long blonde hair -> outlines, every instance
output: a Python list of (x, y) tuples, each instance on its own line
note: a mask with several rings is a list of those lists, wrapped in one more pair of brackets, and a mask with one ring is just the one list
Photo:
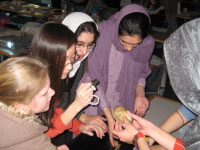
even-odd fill
[(15, 103), (24, 103), (29, 104), (34, 97), (34, 96), (38, 94), (41, 89), (43, 88), (45, 83), (44, 80), (48, 74), (48, 68), (46, 63), (40, 59), (36, 58), (22, 57), (16, 57), (14, 58), (10, 58), (0, 64), (0, 101), (6, 104), (7, 105), (11, 105)]

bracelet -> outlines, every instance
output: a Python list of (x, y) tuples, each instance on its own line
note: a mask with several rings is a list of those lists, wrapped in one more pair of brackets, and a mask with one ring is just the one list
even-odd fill
[(139, 138), (144, 138), (149, 145), (149, 140), (148, 139), (142, 132), (138, 132), (134, 137), (132, 141), (133, 145), (135, 145), (136, 149), (137, 150), (138, 150), (137, 141)]
[(173, 150), (184, 150), (185, 149), (183, 144), (181, 140), (180, 139), (176, 139)]
[(141, 137), (145, 138), (146, 141), (149, 145), (149, 142), (148, 138), (141, 132), (139, 132), (136, 134), (139, 140), (140, 136)]

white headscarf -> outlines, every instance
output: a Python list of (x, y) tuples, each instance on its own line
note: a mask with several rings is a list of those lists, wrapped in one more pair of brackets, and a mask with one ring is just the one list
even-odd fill
[(82, 23), (87, 22), (94, 22), (96, 24), (95, 22), (88, 14), (80, 12), (74, 12), (72, 13), (71, 13), (64, 18), (62, 22), (62, 24), (63, 24), (69, 28), (73, 33), (75, 33), (77, 29)]
[[(92, 18), (88, 15), (86, 13), (78, 12), (73, 12), (66, 16), (62, 22), (62, 24), (63, 24), (69, 28), (73, 33), (75, 33), (78, 27), (82, 24), (86, 22), (94, 22), (96, 24)], [(71, 78), (75, 75), (77, 71), (80, 66), (81, 62), (86, 58), (87, 58), (87, 57), (92, 49), (79, 61), (77, 61), (74, 65), (73, 63), (73, 68), (70, 72), (69, 74), (69, 78)]]

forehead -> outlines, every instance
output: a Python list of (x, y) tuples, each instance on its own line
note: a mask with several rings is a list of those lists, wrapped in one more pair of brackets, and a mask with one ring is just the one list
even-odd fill
[(78, 36), (77, 41), (78, 41), (86, 43), (89, 43), (94, 41), (94, 37), (95, 37), (94, 33), (88, 32), (83, 32)]
[(129, 36), (131, 35), (125, 35), (119, 36), (121, 40), (122, 40), (127, 43), (134, 44), (140, 43), (142, 40), (142, 38), (138, 35), (137, 34), (133, 35)]

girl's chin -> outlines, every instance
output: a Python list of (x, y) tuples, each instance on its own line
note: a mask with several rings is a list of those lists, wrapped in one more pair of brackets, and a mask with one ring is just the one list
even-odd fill
[(82, 58), (86, 55), (81, 55), (78, 57)]
[(78, 54), (79, 58), (82, 58), (86, 55), (83, 54)]
[(47, 111), (49, 110), (49, 106), (44, 110)]
[(67, 78), (68, 74), (69, 73), (66, 73), (62, 75), (61, 79), (63, 79)]

